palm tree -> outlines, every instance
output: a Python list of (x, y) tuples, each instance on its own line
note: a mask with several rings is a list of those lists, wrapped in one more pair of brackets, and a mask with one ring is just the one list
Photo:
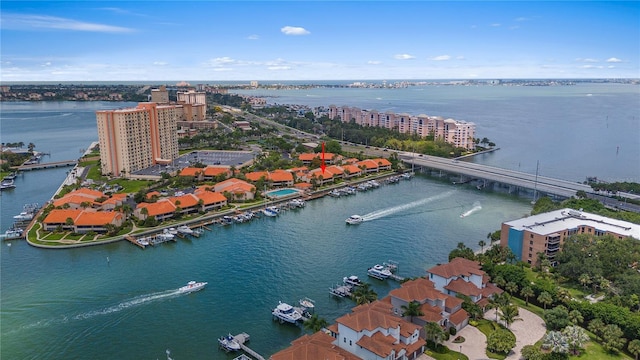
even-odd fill
[(424, 315), (424, 314), (421, 309), (421, 304), (416, 301), (412, 301), (403, 306), (402, 304), (401, 308), (403, 309), (402, 316), (405, 317), (410, 317), (410, 322), (412, 322), (414, 316), (420, 316)]
[(304, 321), (303, 325), (304, 325), (305, 329), (312, 331), (314, 333), (324, 328), (328, 325), (328, 323), (324, 318), (320, 318), (317, 314), (313, 314), (308, 320)]
[(518, 285), (514, 282), (509, 282), (505, 285), (505, 289), (512, 295), (516, 293), (517, 293), (518, 287)]
[(502, 313), (500, 317), (504, 322), (506, 324), (507, 328), (510, 328), (510, 325), (514, 322), (518, 320), (522, 320), (524, 319), (518, 317), (519, 313), (519, 310), (517, 306), (512, 304), (510, 304), (505, 306), (501, 307), (501, 311)]
[(479, 246), (481, 246), (481, 253), (484, 253), (484, 246), (488, 245), (487, 244), (484, 240), (480, 240), (478, 243)]
[(569, 312), (569, 320), (573, 325), (577, 325), (583, 322), (585, 320), (584, 319), (580, 311), (578, 310), (573, 310)]
[(630, 341), (627, 347), (628, 351), (635, 356), (635, 360), (638, 360), (638, 356), (640, 355), (640, 341), (639, 339), (635, 339), (631, 341)]
[(371, 287), (367, 282), (356, 288), (356, 290), (352, 293), (352, 297), (356, 302), (356, 304), (361, 305), (361, 304), (370, 303), (377, 300), (377, 294)]
[(552, 352), (564, 354), (568, 353), (569, 349), (569, 345), (565, 336), (561, 332), (557, 331), (551, 331), (544, 337), (543, 342), (543, 348), (550, 350)]
[(571, 296), (570, 292), (566, 289), (562, 288), (558, 288), (556, 292), (557, 299), (561, 302), (565, 304), (568, 304), (571, 300)]
[(546, 311), (546, 306), (551, 304), (553, 303), (553, 299), (550, 293), (544, 291), (542, 292), (541, 292), (537, 299), (538, 301), (539, 302), (543, 304), (543, 307)]
[(521, 289), (520, 294), (522, 296), (525, 298), (526, 304), (528, 307), (528, 301), (529, 297), (536, 295), (530, 286), (526, 286)]
[(579, 349), (583, 347), (583, 345), (590, 340), (586, 332), (583, 328), (573, 325), (575, 326), (568, 326), (563, 330), (563, 334), (566, 338), (571, 352), (574, 355), (578, 355)]
[(585, 290), (591, 281), (591, 277), (588, 274), (584, 273), (580, 275), (578, 280), (583, 286)]
[(600, 319), (598, 318), (594, 318), (596, 319), (591, 320), (588, 325), (588, 330), (595, 334), (596, 336), (601, 337), (605, 326), (604, 322)]
[(427, 339), (433, 342), (436, 346), (440, 344), (443, 339), (444, 339), (445, 335), (444, 331), (438, 323), (434, 322), (428, 322), (425, 326), (425, 334)]

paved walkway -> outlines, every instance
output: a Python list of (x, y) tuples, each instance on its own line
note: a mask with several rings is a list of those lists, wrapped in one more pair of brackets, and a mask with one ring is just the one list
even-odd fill
[[(543, 319), (531, 312), (525, 309), (519, 307), (519, 317), (523, 319), (512, 323), (510, 329), (514, 334), (516, 338), (516, 345), (507, 357), (508, 360), (520, 360), (522, 348), (527, 345), (532, 345), (542, 338), (546, 332), (546, 327)], [(485, 318), (491, 320), (495, 320), (495, 310), (491, 309), (485, 313)]]

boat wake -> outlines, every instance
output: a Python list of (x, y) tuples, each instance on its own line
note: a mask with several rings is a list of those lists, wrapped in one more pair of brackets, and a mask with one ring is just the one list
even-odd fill
[(443, 199), (451, 195), (455, 191), (449, 191), (434, 196), (412, 202), (410, 203), (392, 207), (390, 208), (378, 210), (371, 212), (362, 216), (364, 221), (370, 221), (382, 218), (403, 211), (416, 207), (430, 203), (434, 201)]
[(482, 209), (482, 207), (479, 202), (474, 202), (473, 207), (469, 210), (465, 212), (460, 215), (461, 218), (464, 218)]
[(59, 324), (65, 324), (74, 321), (78, 321), (87, 320), (97, 316), (106, 315), (119, 312), (131, 308), (150, 303), (151, 302), (164, 300), (188, 294), (177, 289), (160, 292), (152, 293), (138, 296), (124, 301), (116, 305), (98, 310), (86, 312), (70, 316), (64, 315), (53, 318), (45, 319), (26, 325), (14, 329), (6, 334), (7, 335), (23, 330), (38, 328), (43, 328)]
[(177, 289), (148, 294), (135, 297), (122, 302), (116, 305), (99, 310), (78, 314), (72, 318), (76, 320), (85, 320), (96, 316), (109, 314), (121, 311), (129, 308), (138, 306), (155, 301), (176, 297), (180, 295), (187, 294)]

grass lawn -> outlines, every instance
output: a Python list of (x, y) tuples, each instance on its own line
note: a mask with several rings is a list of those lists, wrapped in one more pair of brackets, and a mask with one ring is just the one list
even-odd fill
[(468, 360), (467, 356), (456, 351), (453, 351), (447, 348), (448, 351), (445, 353), (438, 353), (429, 349), (428, 348), (424, 353), (431, 357), (437, 360)]
[(633, 358), (621, 352), (613, 354), (608, 352), (597, 342), (598, 340), (594, 334), (590, 332), (587, 332), (589, 336), (590, 340), (585, 347), (581, 352), (579, 356), (570, 356), (570, 359), (599, 360), (633, 359)]
[(541, 317), (542, 318), (543, 317), (544, 309), (530, 303), (527, 306), (525, 301), (521, 299), (512, 296), (511, 301), (512, 303), (520, 307), (530, 311), (535, 314)]
[[(488, 338), (491, 333), (496, 330), (500, 328), (504, 328), (503, 326), (496, 323), (496, 322), (485, 319), (480, 319), (482, 320), (477, 320), (478, 323), (476, 327)], [(502, 360), (506, 358), (506, 355), (492, 352), (487, 349), (486, 352), (487, 356), (492, 359), (497, 359)]]
[(117, 184), (119, 185), (124, 189), (120, 192), (132, 193), (136, 193), (141, 190), (147, 188), (154, 181), (146, 180), (139, 180), (119, 179), (115, 180), (111, 181), (108, 183), (111, 185)]

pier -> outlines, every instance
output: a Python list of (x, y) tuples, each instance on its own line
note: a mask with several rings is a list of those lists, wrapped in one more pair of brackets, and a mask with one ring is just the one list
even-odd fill
[(67, 160), (63, 161), (51, 162), (23, 165), (11, 167), (12, 170), (25, 171), (44, 169), (50, 168), (65, 167), (74, 166), (77, 164), (77, 160)]
[[(240, 333), (242, 334), (235, 335), (234, 338), (240, 345), (241, 349), (252, 357), (257, 360), (264, 360), (266, 359), (255, 351), (248, 347), (248, 346), (244, 344), (249, 341), (250, 337), (247, 333)], [(242, 356), (238, 357), (238, 358), (242, 359)]]

